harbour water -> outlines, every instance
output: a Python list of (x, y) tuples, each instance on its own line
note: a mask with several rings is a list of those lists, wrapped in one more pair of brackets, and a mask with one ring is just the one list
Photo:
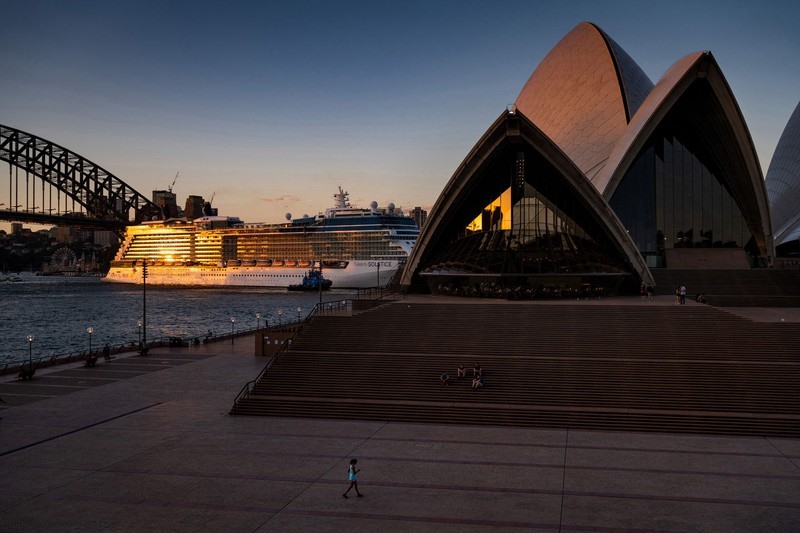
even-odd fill
[[(91, 342), (93, 348), (137, 341), (139, 332), (136, 322), (142, 318), (142, 286), (105, 283), (98, 278), (46, 277), (22, 274), (18, 276), (19, 281), (0, 282), (0, 364), (28, 358), (28, 334), (35, 338), (31, 346), (33, 359), (76, 351), (89, 350), (88, 328), (92, 328)], [(305, 317), (319, 300), (319, 294), (290, 292), (283, 289), (253, 288), (183, 288), (147, 286), (147, 336), (149, 340), (162, 337), (177, 336), (185, 338), (204, 337), (209, 330), (217, 335), (231, 333), (231, 318), (235, 318), (235, 331), (257, 327), (256, 313), (260, 313), (262, 327), (265, 319), (271, 324), (291, 322)], [(345, 300), (354, 296), (352, 291), (332, 290), (322, 294), (323, 301)]]

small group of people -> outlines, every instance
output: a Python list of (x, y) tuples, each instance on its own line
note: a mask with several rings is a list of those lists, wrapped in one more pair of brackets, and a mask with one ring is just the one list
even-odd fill
[[(479, 363), (475, 361), (472, 371), (472, 388), (476, 389), (484, 386), (482, 375), (482, 369)], [(448, 386), (450, 378), (448, 371), (443, 371), (440, 376), (440, 384), (443, 386)], [(466, 378), (467, 376), (467, 371), (462, 362), (457, 369), (457, 379)]]
[[(85, 361), (85, 366), (92, 367), (96, 366), (98, 359), (97, 355), (94, 353), (89, 353), (89, 354)], [(102, 350), (102, 354), (104, 359), (107, 364), (113, 358), (110, 354), (110, 347), (106, 344)]]
[(681, 285), (676, 288), (675, 293), (675, 304), (685, 304), (685, 302), (687, 291), (686, 287), (683, 285)]

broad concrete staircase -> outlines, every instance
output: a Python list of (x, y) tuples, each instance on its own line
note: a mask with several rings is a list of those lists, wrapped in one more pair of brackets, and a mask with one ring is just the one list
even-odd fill
[[(639, 431), (660, 431), (800, 437), (800, 323), (757, 323), (708, 306), (651, 304), (634, 299), (615, 305), (594, 302), (558, 303), (492, 303), (397, 302), (354, 316), (317, 316), (248, 396), (233, 406), (232, 414), (307, 417)], [(470, 379), (455, 379), (459, 362), (470, 368), (476, 360), (483, 366), (486, 387), (473, 391)], [(449, 386), (440, 386), (439, 374), (446, 369), (451, 377)]]
[(656, 281), (656, 292), (661, 295), (674, 296), (675, 288), (683, 284), (687, 289), (687, 298), (692, 299), (699, 293), (705, 294), (709, 304), (720, 307), (800, 307), (800, 269), (775, 269), (710, 269), (706, 270), (690, 269), (656, 269), (652, 271)]

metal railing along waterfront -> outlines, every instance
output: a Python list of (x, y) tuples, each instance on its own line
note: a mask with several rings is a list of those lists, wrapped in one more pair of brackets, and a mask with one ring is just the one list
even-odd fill
[[(276, 352), (270, 358), (265, 366), (254, 379), (246, 383), (234, 400), (233, 406), (231, 410), (232, 415), (235, 407), (240, 401), (248, 397), (252, 392), (255, 386), (268, 372), (272, 367), (286, 352), (290, 351), (294, 338), (299, 335), (315, 316), (319, 315), (340, 313), (352, 311), (353, 305), (353, 300), (350, 299), (337, 301), (320, 303), (315, 306), (293, 331), (292, 336), (284, 340)], [(269, 328), (273, 330), (278, 328)]]
[[(19, 359), (7, 361), (0, 365), (0, 375), (8, 374), (20, 371), (31, 364), (36, 369), (73, 362), (83, 361), (92, 356), (102, 356), (103, 348), (89, 350), (80, 350), (29, 358)], [(138, 350), (138, 342), (134, 340), (135, 341), (113, 344), (108, 344), (109, 350), (111, 355)], [(163, 339), (159, 338), (148, 344), (148, 346), (156, 345), (156, 346), (168, 344), (168, 337), (164, 337)]]
[(388, 289), (381, 287), (369, 287), (371, 288), (358, 289), (356, 298), (362, 300), (388, 300), (390, 301), (400, 299), (405, 296), (397, 291)]
[[(36, 369), (74, 362), (84, 361), (92, 356), (102, 357), (105, 344), (95, 349), (90, 350), (78, 350), (29, 358), (27, 357), (7, 361), (0, 363), (0, 375), (4, 375), (18, 372), (32, 364), (33, 368)], [(145, 348), (149, 349), (155, 347), (174, 346), (185, 347), (231, 339), (231, 336), (236, 337), (249, 335), (265, 329), (273, 329), (268, 327), (243, 329), (235, 332), (232, 336), (230, 333), (218, 335), (210, 331), (199, 335), (180, 336), (176, 335), (165, 335), (149, 339)], [(132, 340), (120, 343), (108, 344), (110, 355), (133, 352), (140, 352), (139, 341)], [(295, 327), (298, 322), (288, 322), (282, 327), (287, 328)]]
[[(268, 331), (295, 330), (296, 335), (313, 315), (319, 314), (336, 313), (352, 308), (352, 300), (343, 300), (317, 304), (305, 319), (287, 320), (279, 324), (266, 325), (259, 327), (241, 329), (232, 333), (217, 334), (209, 330), (201, 334), (193, 335), (166, 335), (148, 339), (146, 348), (173, 346), (185, 347), (213, 342), (219, 342), (229, 340), (233, 337), (247, 336), (262, 331)], [(84, 361), (92, 356), (101, 357), (105, 344), (96, 349), (88, 350), (76, 350), (31, 358), (27, 357), (0, 362), (0, 376), (18, 372), (32, 364), (34, 369), (44, 368), (68, 363)], [(108, 344), (111, 355), (129, 352), (140, 352), (139, 342), (135, 340), (120, 343)]]

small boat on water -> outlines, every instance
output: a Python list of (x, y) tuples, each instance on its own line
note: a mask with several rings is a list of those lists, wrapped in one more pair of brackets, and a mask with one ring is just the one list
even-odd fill
[(303, 278), (302, 283), (290, 285), (286, 288), (290, 291), (326, 291), (330, 289), (332, 285), (332, 281), (323, 277), (321, 269), (317, 269), (311, 268)]

